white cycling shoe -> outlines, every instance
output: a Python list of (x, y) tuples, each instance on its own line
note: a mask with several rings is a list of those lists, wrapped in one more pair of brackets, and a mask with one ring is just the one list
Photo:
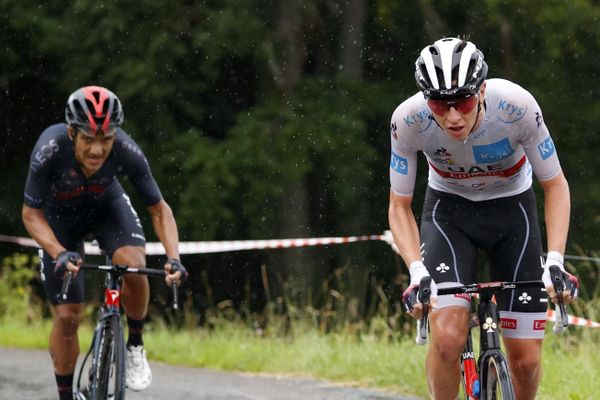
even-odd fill
[(142, 391), (150, 386), (152, 379), (152, 373), (146, 358), (146, 354), (143, 346), (128, 346), (126, 353), (126, 383), (128, 388), (134, 391)]

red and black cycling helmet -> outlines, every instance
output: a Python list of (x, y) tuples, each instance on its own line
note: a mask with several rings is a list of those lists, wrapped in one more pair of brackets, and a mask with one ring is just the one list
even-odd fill
[(488, 67), (484, 59), (483, 53), (471, 42), (457, 38), (443, 38), (424, 48), (416, 62), (415, 78), (418, 87), (426, 99), (450, 99), (470, 97), (476, 94), (486, 78)]
[(124, 115), (121, 103), (117, 96), (112, 92), (104, 87), (96, 86), (86, 86), (77, 90), (70, 95), (67, 102), (65, 111), (67, 124), (75, 128), (80, 128), (89, 132), (96, 134), (100, 131), (107, 132), (121, 126), (124, 119)]

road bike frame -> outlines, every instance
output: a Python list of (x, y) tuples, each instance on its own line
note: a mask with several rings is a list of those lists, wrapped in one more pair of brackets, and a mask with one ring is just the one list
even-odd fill
[[(83, 264), (79, 269), (105, 272), (104, 300), (99, 310), (98, 322), (95, 328), (91, 346), (79, 368), (77, 382), (75, 390), (84, 394), (88, 400), (103, 400), (107, 399), (124, 400), (126, 391), (125, 374), (125, 343), (123, 327), (121, 320), (121, 287), (122, 277), (126, 274), (140, 274), (148, 276), (165, 277), (165, 271), (156, 269), (131, 268), (127, 266), (111, 264), (107, 257), (107, 265)], [(59, 297), (65, 299), (72, 277), (69, 273), (65, 279)], [(177, 309), (177, 286), (173, 284), (173, 307)], [(81, 378), (86, 370), (88, 379), (87, 386)], [(91, 354), (91, 364), (87, 368), (87, 360)]]
[[(464, 392), (467, 399), (496, 399), (496, 386), (500, 385), (502, 399), (514, 399), (514, 392), (508, 369), (508, 364), (502, 351), (498, 330), (500, 326), (498, 309), (492, 299), (493, 295), (500, 288), (492, 287), (479, 290), (480, 299), (477, 309), (477, 320), (472, 322), (468, 334), (467, 342), (461, 358), (461, 373)], [(472, 328), (479, 326), (480, 340), (480, 351), (476, 362), (472, 341)], [(541, 282), (534, 281), (532, 285), (522, 281), (520, 287), (541, 287)], [(499, 290), (506, 290), (506, 286), (502, 285)], [(509, 287), (514, 286), (510, 283)], [(493, 367), (494, 371), (490, 371)]]
[[(438, 295), (467, 294), (465, 295), (479, 294), (479, 303), (475, 314), (477, 319), (471, 319), (464, 351), (461, 356), (461, 378), (465, 399), (470, 400), (495, 400), (499, 399), (508, 400), (515, 399), (514, 391), (506, 358), (502, 351), (498, 329), (500, 325), (498, 308), (493, 300), (493, 294), (503, 291), (521, 288), (543, 287), (543, 283), (539, 281), (523, 281), (519, 282), (491, 282), (444, 288), (438, 288)], [(418, 293), (418, 299), (423, 305), (423, 316), (418, 322), (417, 343), (422, 344), (426, 343), (428, 332), (428, 314), (430, 306), (430, 292), (431, 277), (424, 277), (421, 281)], [(557, 267), (551, 267), (550, 273), (556, 292), (562, 294), (565, 283), (562, 273)], [(472, 338), (472, 328), (479, 326), (480, 342), (480, 350), (476, 361)], [(561, 317), (559, 322), (563, 330), (568, 324), (568, 319), (563, 317), (567, 315), (561, 294), (557, 310)]]

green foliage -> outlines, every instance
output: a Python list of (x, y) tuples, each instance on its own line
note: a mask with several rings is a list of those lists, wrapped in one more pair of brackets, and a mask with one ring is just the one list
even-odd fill
[(17, 316), (21, 318), (25, 315), (25, 320), (30, 322), (41, 318), (42, 314), (42, 301), (33, 293), (32, 284), (37, 277), (37, 273), (35, 267), (40, 264), (37, 256), (31, 256), (27, 254), (14, 253), (13, 255), (3, 258), (0, 267), (0, 315), (4, 318), (9, 319)]
[[(600, 73), (596, 59), (600, 51), (600, 7), (592, 0), (553, 1), (485, 0), (474, 6), (468, 0), (368, 1), (365, 19), (352, 22), (365, 25), (361, 52), (362, 79), (343, 80), (341, 48), (345, 32), (343, 5), (332, 2), (305, 1), (297, 15), (287, 16), (281, 3), (263, 0), (189, 1), (150, 0), (141, 7), (133, 0), (52, 2), (42, 4), (29, 0), (0, 1), (0, 36), (2, 40), (0, 76), (0, 118), (5, 125), (1, 131), (0, 159), (16, 167), (4, 172), (3, 180), (7, 188), (0, 198), (0, 224), (12, 234), (25, 233), (19, 218), (23, 184), (27, 175), (26, 161), (38, 135), (48, 125), (62, 120), (65, 98), (78, 86), (93, 83), (109, 87), (119, 95), (125, 106), (125, 128), (144, 150), (163, 193), (177, 216), (182, 238), (193, 240), (265, 238), (287, 234), (291, 228), (281, 215), (300, 189), (306, 195), (308, 212), (299, 215), (298, 223), (306, 234), (337, 235), (381, 232), (387, 227), (389, 117), (399, 103), (417, 90), (413, 81), (414, 61), (422, 47), (441, 36), (464, 35), (484, 50), (492, 77), (510, 78), (533, 92), (544, 111), (573, 194), (571, 241), (586, 254), (595, 251), (600, 187), (596, 182), (599, 115), (598, 86), (593, 84)], [(344, 261), (359, 269), (389, 267), (390, 256), (374, 250), (359, 257), (338, 258), (332, 268), (344, 267)], [(415, 198), (418, 205), (426, 184), (425, 166), (421, 161)], [(597, 266), (583, 271), (583, 280), (597, 279)], [(280, 80), (290, 71), (299, 71), (288, 86)], [(293, 27), (293, 36), (287, 37), (280, 27)], [(136, 208), (143, 208), (134, 194)]]
[[(0, 3), (0, 55), (0, 119), (3, 123), (0, 159), (13, 167), (3, 172), (4, 190), (0, 199), (0, 225), (10, 234), (25, 233), (19, 218), (27, 158), (38, 135), (47, 125), (63, 120), (63, 104), (71, 91), (90, 82), (112, 88), (125, 104), (125, 128), (146, 152), (161, 190), (177, 216), (182, 239), (195, 240), (270, 238), (284, 234), (289, 228), (280, 213), (301, 186), (306, 191), (309, 211), (301, 225), (314, 235), (376, 233), (387, 228), (389, 118), (396, 105), (416, 91), (413, 79), (414, 61), (423, 46), (442, 36), (465, 35), (484, 50), (491, 77), (510, 78), (534, 93), (555, 141), (573, 196), (570, 254), (597, 255), (600, 188), (596, 180), (599, 117), (598, 87), (600, 42), (600, 8), (595, 0), (546, 1), (516, 0), (487, 0), (476, 3), (463, 0), (369, 1), (362, 52), (363, 79), (344, 81), (339, 72), (342, 37), (347, 28), (340, 22), (344, 10), (335, 2), (304, 1), (298, 26), (299, 49), (291, 46), (278, 27), (291, 25), (280, 13), (281, 2), (260, 0), (188, 1), (149, 0), (141, 7), (133, 0), (52, 2), (5, 0)], [(310, 287), (285, 286), (286, 291), (266, 306), (262, 338), (239, 327), (252, 325), (254, 314), (237, 315), (228, 299), (216, 299), (207, 316), (212, 330), (174, 333), (157, 328), (152, 356), (162, 360), (160, 340), (179, 342), (188, 354), (174, 354), (187, 364), (256, 371), (274, 369), (401, 388), (401, 392), (426, 393), (421, 367), (423, 352), (410, 345), (413, 323), (399, 314), (393, 289), (404, 283), (393, 276), (377, 281), (363, 297), (347, 282), (352, 271), (367, 272), (391, 267), (390, 255), (376, 250), (362, 253), (363, 259), (339, 257), (323, 274), (329, 281)], [(540, 398), (591, 398), (599, 391), (586, 378), (599, 368), (593, 345), (598, 337), (572, 328), (574, 339), (549, 338), (545, 352), (545, 373)], [(32, 323), (47, 312), (35, 292), (35, 257), (15, 254), (4, 257), (0, 271), (0, 314), (10, 320), (22, 316)], [(568, 266), (582, 279), (582, 300), (573, 306), (575, 315), (600, 320), (599, 264), (578, 261)], [(576, 356), (582, 383), (565, 382), (564, 367)], [(399, 383), (398, 365), (413, 361), (417, 375), (406, 378), (414, 387)], [(295, 84), (283, 92), (277, 71), (296, 70), (300, 71)], [(415, 196), (417, 205), (426, 185), (425, 165), (421, 162)], [(296, 50), (300, 57), (296, 66), (285, 56)], [(330, 367), (349, 363), (349, 373)], [(219, 273), (229, 265), (218, 265), (213, 269)], [(348, 347), (357, 348), (356, 353), (344, 354)]]
[(367, 196), (369, 191), (356, 189), (370, 187), (373, 171), (381, 160), (370, 146), (366, 128), (369, 115), (373, 109), (368, 96), (364, 96), (365, 85), (340, 81), (306, 80), (291, 98), (273, 97), (239, 117), (224, 140), (217, 142), (196, 137), (193, 132), (180, 136), (173, 145), (175, 153), (183, 154), (183, 148), (187, 152), (181, 174), (186, 182), (180, 196), (183, 211), (182, 228), (195, 237), (213, 237), (223, 232), (223, 225), (236, 224), (228, 233), (233, 236), (265, 237), (276, 236), (279, 223), (277, 211), (286, 200), (286, 191), (290, 182), (301, 182), (314, 178), (316, 188), (327, 188), (327, 194), (311, 193), (315, 201), (322, 195), (336, 203), (335, 213), (340, 216), (340, 226), (351, 215), (358, 198)]

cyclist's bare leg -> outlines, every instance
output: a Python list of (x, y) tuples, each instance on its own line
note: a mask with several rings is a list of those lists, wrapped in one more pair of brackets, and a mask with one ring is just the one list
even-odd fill
[(426, 368), (430, 392), (434, 400), (453, 400), (457, 398), (460, 382), (460, 356), (466, 343), (470, 313), (469, 309), (459, 306), (448, 306), (434, 311), (430, 314), (429, 319), (431, 334), (431, 339), (426, 359)]
[[(141, 320), (146, 317), (149, 300), (149, 284), (146, 276), (133, 274), (128, 274), (124, 276), (122, 290), (122, 302), (127, 316), (135, 320)], [(136, 268), (145, 268), (145, 248), (137, 246), (124, 246), (117, 249), (112, 256), (112, 263), (126, 265)]]
[(49, 338), (49, 349), (53, 362), (55, 375), (68, 375), (74, 373), (79, 352), (79, 345), (77, 332), (83, 309), (83, 305), (79, 304), (61, 304), (53, 306), (54, 315), (53, 324)]
[(515, 391), (516, 398), (520, 400), (531, 400), (535, 399), (537, 390), (542, 376), (542, 367), (541, 360), (543, 339), (527, 339), (503, 338), (504, 343), (507, 353), (509, 366)]

